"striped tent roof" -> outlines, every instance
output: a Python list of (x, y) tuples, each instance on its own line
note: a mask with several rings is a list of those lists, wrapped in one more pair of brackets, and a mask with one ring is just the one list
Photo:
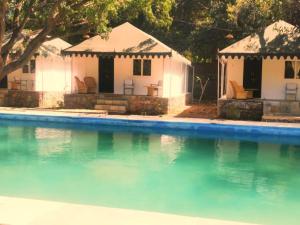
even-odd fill
[(296, 57), (300, 58), (300, 33), (298, 28), (284, 21), (281, 20), (270, 25), (260, 32), (254, 33), (222, 50), (217, 55), (222, 56), (229, 57), (227, 56), (235, 57), (235, 56), (239, 57), (243, 56), (248, 57), (268, 57), (266, 56), (275, 57)]
[[(48, 41), (43, 42), (37, 51), (36, 54), (45, 56), (54, 55), (61, 55), (61, 51), (64, 49), (68, 48), (72, 45), (67, 42), (59, 38), (50, 38), (50, 36)], [(27, 43), (35, 37), (37, 36), (40, 31), (40, 30), (31, 31), (31, 30), (24, 29), (17, 41), (14, 45), (13, 49), (11, 49), (10, 54), (13, 55), (18, 53), (19, 52), (24, 50), (26, 43)], [(4, 45), (8, 42), (11, 36), (11, 33), (7, 33), (4, 38)]]
[(163, 56), (167, 56), (176, 55), (188, 63), (190, 63), (189, 61), (175, 51), (152, 36), (144, 32), (131, 24), (127, 22), (117, 27), (113, 28), (106, 38), (102, 38), (100, 35), (95, 36), (76, 45), (64, 50), (63, 53), (65, 55), (86, 55), (109, 56)]

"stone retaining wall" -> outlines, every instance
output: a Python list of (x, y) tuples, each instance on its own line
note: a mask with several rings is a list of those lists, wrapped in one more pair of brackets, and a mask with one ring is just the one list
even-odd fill
[(231, 99), (229, 100), (219, 100), (218, 103), (218, 113), (220, 118), (238, 120), (245, 120), (260, 121), (262, 120), (263, 112), (263, 104), (262, 100), (241, 100)]
[(180, 113), (184, 110), (186, 105), (191, 102), (191, 95), (183, 95), (181, 96), (169, 98), (156, 97), (148, 96), (127, 96), (129, 108), (128, 106), (128, 113), (133, 114), (151, 115), (172, 114)]
[(37, 108), (35, 107), (44, 108), (59, 108), (63, 107), (64, 101), (64, 93), (54, 92), (42, 92), (30, 91), (12, 90), (8, 90), (8, 91), (5, 98), (5, 104), (3, 105), (10, 107), (18, 107)]
[[(129, 114), (152, 115), (157, 115), (175, 113), (179, 113), (183, 111), (189, 96), (184, 96), (169, 98), (165, 98), (149, 96), (120, 96), (120, 98), (128, 100), (128, 104), (127, 113)], [(96, 94), (68, 94), (64, 96), (64, 108), (71, 109), (94, 109), (97, 101), (98, 95)]]
[(64, 95), (64, 108), (69, 109), (94, 109), (97, 101), (98, 95), (96, 94), (68, 94)]
[(300, 101), (284, 100), (265, 100), (264, 103), (264, 115), (295, 115), (299, 116), (300, 114)]
[(6, 97), (5, 106), (12, 107), (23, 107), (32, 108), (39, 107), (41, 97), (39, 92), (31, 91), (26, 91), (12, 90), (8, 90)]
[[(78, 109), (94, 109), (97, 102), (98, 96), (97, 94), (67, 94), (55, 92), (41, 92), (29, 91), (9, 90), (6, 96), (5, 101), (5, 106), (12, 107), (24, 107), (33, 108), (37, 107), (44, 108), (55, 108)], [(149, 96), (122, 96), (120, 97), (128, 100), (128, 113), (131, 114), (152, 115), (171, 114), (181, 113), (184, 109), (189, 100), (190, 95), (184, 95), (177, 97), (169, 98), (165, 98)]]
[(127, 96), (126, 98), (128, 101), (128, 113), (131, 114), (152, 115), (167, 114), (168, 112), (168, 99), (166, 98), (155, 97), (149, 96)]

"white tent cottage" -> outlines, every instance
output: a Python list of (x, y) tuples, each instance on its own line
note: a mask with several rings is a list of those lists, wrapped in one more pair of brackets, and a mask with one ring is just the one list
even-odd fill
[(8, 75), (8, 90), (6, 105), (11, 106), (34, 107), (61, 107), (79, 109), (98, 109), (116, 113), (131, 113), (156, 114), (173, 113), (182, 111), (192, 91), (192, 75), (191, 62), (153, 37), (140, 30), (129, 23), (125, 23), (113, 29), (105, 39), (98, 35), (82, 42), (78, 45), (72, 46), (60, 39), (56, 39), (44, 43), (31, 61), (20, 70)]
[(220, 51), (218, 55), (219, 63), (219, 79), (218, 94), (219, 98), (218, 103), (219, 109), (219, 113), (222, 117), (236, 119), (249, 119), (260, 120), (263, 114), (266, 116), (271, 115), (300, 115), (300, 34), (299, 29), (292, 25), (283, 21), (279, 21), (270, 25), (260, 32), (249, 36)]
[(34, 57), (22, 68), (8, 75), (8, 89), (14, 89), (31, 91), (52, 92), (64, 92), (66, 93), (71, 91), (70, 78), (71, 80), (70, 67), (70, 60), (61, 56), (61, 50), (71, 46), (70, 44), (59, 38), (56, 38), (49, 41), (44, 42), (38, 50)]
[[(150, 111), (157, 107), (163, 105), (164, 110), (153, 110), (162, 113), (170, 112), (170, 108), (176, 109), (176, 103), (178, 110), (181, 110), (186, 100), (187, 95), (191, 92), (191, 85), (188, 85), (191, 80), (191, 62), (167, 46), (148, 34), (140, 30), (129, 23), (125, 23), (116, 27), (110, 32), (106, 38), (99, 36), (93, 37), (67, 49), (62, 52), (65, 56), (71, 57), (72, 78), (72, 92), (76, 94), (81, 91), (83, 82), (87, 77), (94, 80), (95, 85), (94, 94), (99, 94), (98, 100), (97, 109), (106, 109), (110, 111), (115, 111), (117, 102), (109, 105), (105, 103), (111, 102), (113, 97), (122, 97), (122, 100), (126, 99), (129, 112), (138, 113)], [(84, 105), (79, 106), (72, 100), (72, 96), (68, 96), (68, 100), (67, 107), (78, 108)], [(125, 106), (119, 105), (119, 109), (125, 110)], [(110, 100), (105, 102), (105, 97)], [(147, 101), (144, 96), (148, 96)], [(87, 99), (82, 99), (83, 103)], [(73, 96), (75, 99), (79, 96)], [(147, 106), (144, 105), (148, 102)]]
[(60, 51), (71, 46), (70, 44), (59, 38), (56, 38), (51, 40), (44, 42), (28, 63), (21, 68), (11, 73), (1, 81), (0, 85), (2, 96), (5, 95), (6, 97), (5, 105), (9, 106), (32, 107), (58, 107), (63, 101), (63, 97), (65, 93), (71, 93), (71, 60), (62, 56)]

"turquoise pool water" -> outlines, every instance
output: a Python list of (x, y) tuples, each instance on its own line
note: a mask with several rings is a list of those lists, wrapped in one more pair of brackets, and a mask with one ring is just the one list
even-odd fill
[(79, 127), (68, 125), (57, 125), (23, 122), (9, 122), (0, 120), (0, 195), (59, 201), (152, 211), (182, 215), (231, 220), (264, 224), (300, 224), (300, 139), (296, 138), (243, 136), (188, 132), (181, 132), (109, 127), (98, 128), (92, 127)]

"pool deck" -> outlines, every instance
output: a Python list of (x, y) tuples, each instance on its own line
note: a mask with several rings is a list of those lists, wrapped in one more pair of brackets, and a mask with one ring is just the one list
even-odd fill
[(152, 116), (130, 115), (107, 115), (100, 110), (72, 110), (60, 109), (56, 110), (52, 109), (21, 108), (16, 108), (0, 107), (0, 119), (3, 118), (3, 115), (37, 116), (46, 117), (54, 117), (77, 118), (104, 119), (130, 121), (150, 121), (159, 122), (182, 123), (205, 124), (223, 125), (227, 125), (259, 127), (267, 127), (290, 128), (300, 128), (300, 123), (267, 122), (245, 121), (228, 120), (218, 119), (187, 118), (182, 118), (170, 115), (158, 116)]
[(229, 221), (224, 221), (212, 219), (208, 219), (193, 217), (179, 216), (175, 215), (149, 212), (121, 209), (109, 208), (93, 206), (73, 204), (45, 201), (6, 197), (0, 196), (0, 224), (3, 225), (248, 225), (244, 223)]

